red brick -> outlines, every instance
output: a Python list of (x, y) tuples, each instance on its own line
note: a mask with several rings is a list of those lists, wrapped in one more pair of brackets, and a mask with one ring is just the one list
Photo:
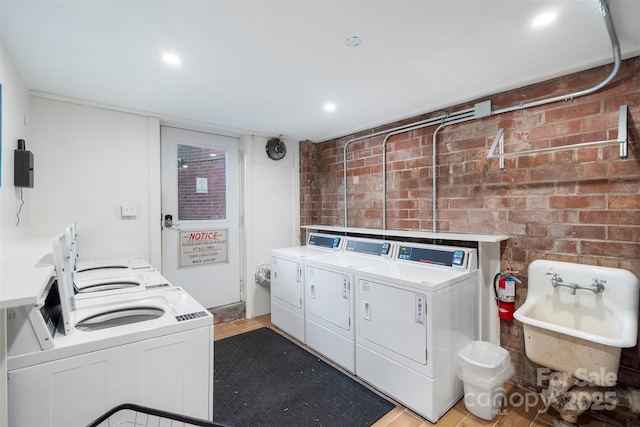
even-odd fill
[(640, 194), (633, 195), (614, 195), (608, 196), (608, 209), (640, 209)]
[(549, 236), (556, 238), (568, 238), (593, 239), (602, 240), (606, 238), (606, 226), (584, 226), (572, 224), (553, 224), (549, 226)]
[(605, 195), (593, 195), (591, 196), (553, 196), (549, 198), (549, 207), (556, 209), (601, 209), (606, 207)]
[(636, 242), (640, 242), (640, 227), (626, 226), (608, 226), (609, 238), (612, 240), (627, 241)]
[(556, 181), (560, 181), (575, 180), (581, 178), (581, 167), (576, 165), (568, 166), (563, 167), (543, 168), (534, 169), (530, 171), (530, 177), (533, 182)]
[(630, 211), (622, 210), (617, 210), (615, 211), (580, 211), (579, 218), (580, 223), (587, 224), (609, 224), (614, 225), (627, 224), (631, 224), (635, 225), (640, 224), (640, 211), (634, 210)]
[(576, 134), (582, 131), (582, 122), (578, 119), (573, 121), (565, 122), (535, 127), (531, 128), (529, 135), (531, 140), (536, 140), (570, 134)]
[(630, 243), (608, 242), (583, 241), (581, 244), (581, 253), (588, 255), (606, 256), (620, 258), (636, 258), (640, 257), (640, 243)]
[(571, 105), (547, 111), (545, 115), (545, 121), (549, 123), (574, 119), (597, 114), (601, 111), (601, 101), (595, 101), (593, 102)]

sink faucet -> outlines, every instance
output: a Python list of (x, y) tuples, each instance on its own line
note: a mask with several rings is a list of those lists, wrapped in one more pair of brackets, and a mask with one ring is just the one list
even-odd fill
[(592, 282), (591, 287), (590, 289), (596, 294), (603, 292), (605, 288), (604, 283), (606, 283), (606, 280), (602, 280), (597, 278), (594, 278)]
[(605, 288), (604, 284), (607, 281), (596, 278), (592, 280), (591, 286), (582, 286), (578, 284), (574, 283), (565, 283), (559, 273), (551, 272), (547, 272), (546, 275), (552, 275), (551, 283), (554, 288), (560, 286), (569, 288), (569, 292), (571, 295), (575, 295), (577, 289), (582, 289), (589, 290), (597, 294), (603, 292)]

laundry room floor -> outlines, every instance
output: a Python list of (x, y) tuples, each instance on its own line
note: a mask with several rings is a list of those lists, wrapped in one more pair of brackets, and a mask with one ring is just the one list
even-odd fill
[[(545, 427), (554, 425), (553, 421), (557, 414), (552, 408), (547, 412), (538, 412), (542, 407), (542, 401), (537, 406), (526, 409), (524, 405), (517, 407), (507, 407), (502, 414), (491, 421), (486, 421), (475, 416), (466, 410), (463, 399), (462, 399), (452, 408), (435, 424), (426, 420), (399, 404), (372, 426), (375, 427), (424, 427), (428, 426), (447, 427), (470, 427), (483, 426), (518, 427)], [(214, 325), (214, 339), (218, 340), (267, 326), (280, 333), (278, 328), (271, 324), (269, 314), (251, 319), (244, 319), (228, 323)], [(606, 427), (608, 424), (584, 414), (579, 417), (578, 422), (581, 427)], [(528, 392), (508, 382), (505, 386), (509, 395), (507, 401), (519, 402), (519, 399), (510, 399), (509, 396), (520, 392), (524, 397)], [(347, 374), (359, 382), (359, 379), (345, 372)], [(323, 358), (328, 363), (341, 370), (332, 363)], [(283, 336), (288, 337), (283, 332)]]

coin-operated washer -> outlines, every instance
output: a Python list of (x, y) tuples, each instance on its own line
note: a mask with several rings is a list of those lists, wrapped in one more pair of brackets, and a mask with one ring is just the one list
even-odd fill
[[(68, 267), (56, 258), (56, 275), (51, 277), (35, 304), (7, 310), (7, 358), (9, 409), (8, 417), (10, 426), (61, 426), (84, 425), (120, 403), (133, 403), (209, 420), (213, 418), (213, 316), (178, 286), (142, 292), (89, 298), (76, 302), (71, 287)], [(55, 244), (64, 238), (61, 234), (54, 239)], [(63, 264), (65, 271), (58, 269)]]
[(307, 257), (334, 252), (341, 250), (344, 239), (342, 236), (314, 233), (309, 233), (306, 246), (298, 246), (271, 250), (271, 322), (280, 329), (302, 343), (306, 343), (305, 332), (304, 281), (304, 261)]
[(463, 396), (463, 385), (455, 373), (455, 361), (460, 350), (477, 337), (478, 295), (480, 283), (475, 249), (406, 243), (399, 245), (395, 260), (356, 270), (356, 375), (432, 422), (436, 421)]
[(64, 238), (53, 242), (53, 250), (59, 258), (68, 263), (77, 300), (92, 297), (97, 297), (122, 293), (137, 292), (171, 286), (164, 277), (143, 258), (121, 258), (100, 260), (78, 263), (76, 224), (73, 223), (65, 228)]
[(343, 251), (305, 258), (305, 329), (307, 345), (324, 355), (350, 372), (355, 374), (355, 288), (354, 272), (359, 268), (372, 265), (390, 262), (395, 247), (394, 243), (381, 240), (346, 237)]
[(65, 238), (69, 252), (71, 266), (78, 280), (85, 278), (94, 278), (101, 275), (108, 274), (128, 274), (140, 270), (147, 270), (152, 268), (148, 261), (141, 257), (105, 259), (78, 261), (77, 226), (75, 222), (68, 225), (65, 229)]

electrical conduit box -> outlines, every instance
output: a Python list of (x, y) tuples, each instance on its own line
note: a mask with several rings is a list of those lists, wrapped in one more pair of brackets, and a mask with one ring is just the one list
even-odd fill
[(25, 149), (25, 142), (21, 138), (18, 142), (18, 149), (14, 150), (14, 187), (21, 187), (34, 188), (34, 160), (33, 153)]

